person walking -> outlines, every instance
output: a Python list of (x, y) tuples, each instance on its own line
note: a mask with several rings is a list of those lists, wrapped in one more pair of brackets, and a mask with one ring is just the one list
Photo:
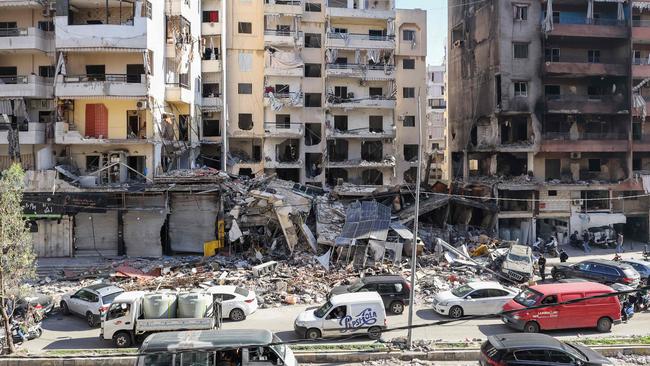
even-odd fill
[(546, 259), (543, 254), (540, 254), (540, 256), (538, 260), (538, 264), (540, 276), (543, 282), (544, 281), (545, 281), (546, 274), (545, 271)]
[(565, 263), (568, 259), (569, 257), (565, 250), (563, 248), (560, 253), (560, 259), (561, 263)]
[(623, 246), (624, 240), (623, 234), (621, 233), (619, 233), (617, 237), (617, 242), (616, 253), (619, 254), (624, 252)]
[(583, 237), (583, 241), (582, 243), (584, 252), (586, 253), (590, 253), (591, 251), (591, 249), (589, 245), (589, 240), (590, 240), (588, 231), (586, 230), (584, 230), (582, 237)]

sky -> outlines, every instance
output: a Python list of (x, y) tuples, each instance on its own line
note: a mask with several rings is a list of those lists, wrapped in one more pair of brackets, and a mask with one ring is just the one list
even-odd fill
[(437, 65), (441, 64), (444, 56), (444, 47), (446, 42), (447, 30), (447, 0), (396, 0), (396, 7), (410, 9), (419, 8), (427, 11), (427, 42), (427, 63), (431, 65)]

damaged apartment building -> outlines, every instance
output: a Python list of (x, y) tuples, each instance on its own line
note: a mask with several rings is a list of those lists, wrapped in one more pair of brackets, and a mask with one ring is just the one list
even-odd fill
[(426, 184), (431, 184), (437, 180), (443, 179), (448, 181), (448, 160), (446, 157), (446, 135), (447, 131), (446, 94), (446, 66), (444, 65), (429, 65), (427, 68), (427, 78), (426, 135), (425, 145), (423, 149), (425, 152), (423, 159), (426, 165), (425, 176), (423, 180)]
[(649, 192), (643, 183), (650, 161), (646, 120), (646, 84), (649, 76), (647, 44), (650, 40), (650, 13), (646, 2), (583, 0), (506, 1), (497, 0), (474, 3), (455, 1), (450, 2), (448, 44), (449, 118), (448, 137), (452, 178), (489, 186), (500, 207), (496, 227), (501, 237), (530, 243), (538, 236), (547, 238), (556, 230), (561, 241), (575, 231), (610, 225), (637, 240), (648, 241), (648, 203), (646, 197), (635, 197)]
[[(211, 17), (227, 23), (223, 29), (227, 42), (224, 65), (226, 106), (221, 115), (214, 117), (222, 121), (219, 133), (222, 151), (227, 151), (227, 172), (242, 175), (275, 174), (282, 179), (319, 186), (348, 183), (379, 186), (413, 180), (416, 163), (407, 157), (417, 143), (417, 98), (419, 89), (425, 94), (426, 19), (424, 11), (395, 9), (395, 0), (265, 0), (252, 3), (203, 0), (203, 18), (211, 18), (206, 9), (220, 9), (226, 16), (216, 13)], [(221, 162), (218, 145), (202, 144), (202, 155)]]

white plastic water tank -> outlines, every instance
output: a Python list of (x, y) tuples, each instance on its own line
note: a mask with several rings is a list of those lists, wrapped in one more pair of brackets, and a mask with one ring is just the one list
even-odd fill
[(178, 299), (177, 318), (203, 318), (212, 304), (213, 299), (213, 295), (203, 292), (190, 292), (188, 293), (182, 293), (178, 295)]
[(144, 295), (143, 301), (144, 319), (156, 319), (175, 318), (177, 310), (177, 294), (170, 292), (158, 292)]

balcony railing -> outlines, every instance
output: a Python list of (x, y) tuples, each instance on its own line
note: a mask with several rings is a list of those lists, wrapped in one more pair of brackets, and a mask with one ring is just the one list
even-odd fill
[(582, 63), (605, 64), (619, 64), (623, 62), (621, 58), (609, 57), (604, 57), (600, 56), (596, 57), (590, 57), (586, 54), (583, 56), (567, 56), (563, 55), (558, 58), (545, 58), (545, 62), (556, 63)]
[[(584, 132), (578, 134), (578, 140), (614, 140), (627, 139), (627, 133), (623, 132)], [(572, 140), (570, 132), (543, 132), (543, 138), (549, 140)]]
[(28, 29), (26, 28), (3, 28), (5, 29), (0, 29), (0, 37), (10, 37), (27, 36), (28, 34)]
[(105, 82), (138, 83), (142, 83), (143, 79), (143, 74), (83, 74), (79, 75), (64, 75), (63, 78), (64, 83), (75, 83), (96, 82), (100, 81)]
[(561, 94), (557, 95), (546, 95), (546, 101), (573, 102), (614, 102), (615, 100), (613, 96), (607, 95), (588, 95), (566, 94)]
[(343, 63), (328, 63), (327, 66), (328, 69), (333, 69), (354, 70), (364, 68), (368, 70), (378, 70), (382, 71), (384, 70), (393, 71), (396, 67), (393, 65), (373, 64), (375, 65), (365, 64)]
[(270, 36), (293, 37), (291, 36), (303, 34), (301, 33), (303, 32), (297, 32), (294, 30), (288, 30), (290, 31), (282, 30), (273, 30), (265, 29), (264, 34)]
[(271, 0), (265, 0), (265, 4), (269, 4), (286, 5), (301, 5), (303, 1), (299, 0), (274, 0), (272, 3)]
[(274, 122), (265, 122), (264, 127), (265, 131), (269, 133), (276, 133), (301, 134), (304, 128), (304, 124), (295, 122), (282, 123)]
[(634, 58), (632, 62), (633, 62), (634, 65), (650, 65), (650, 58)]
[(624, 26), (628, 23), (626, 20), (608, 19), (589, 19), (585, 18), (571, 19), (565, 19), (563, 18), (559, 19), (555, 18), (553, 23), (560, 24), (565, 24), (586, 25), (590, 25), (613, 26)]
[[(23, 75), (19, 75), (17, 76), (0, 76), (0, 84), (29, 84), (30, 80), (29, 76)], [(51, 80), (51, 78), (40, 78), (46, 81), (47, 82)]]
[(650, 27), (650, 20), (633, 20), (632, 23), (633, 27)]
[(357, 40), (380, 41), (391, 41), (395, 39), (394, 35), (371, 35), (367, 34), (347, 33), (331, 32), (333, 33), (327, 33), (327, 38), (332, 39), (340, 39), (344, 40), (346, 39)]

